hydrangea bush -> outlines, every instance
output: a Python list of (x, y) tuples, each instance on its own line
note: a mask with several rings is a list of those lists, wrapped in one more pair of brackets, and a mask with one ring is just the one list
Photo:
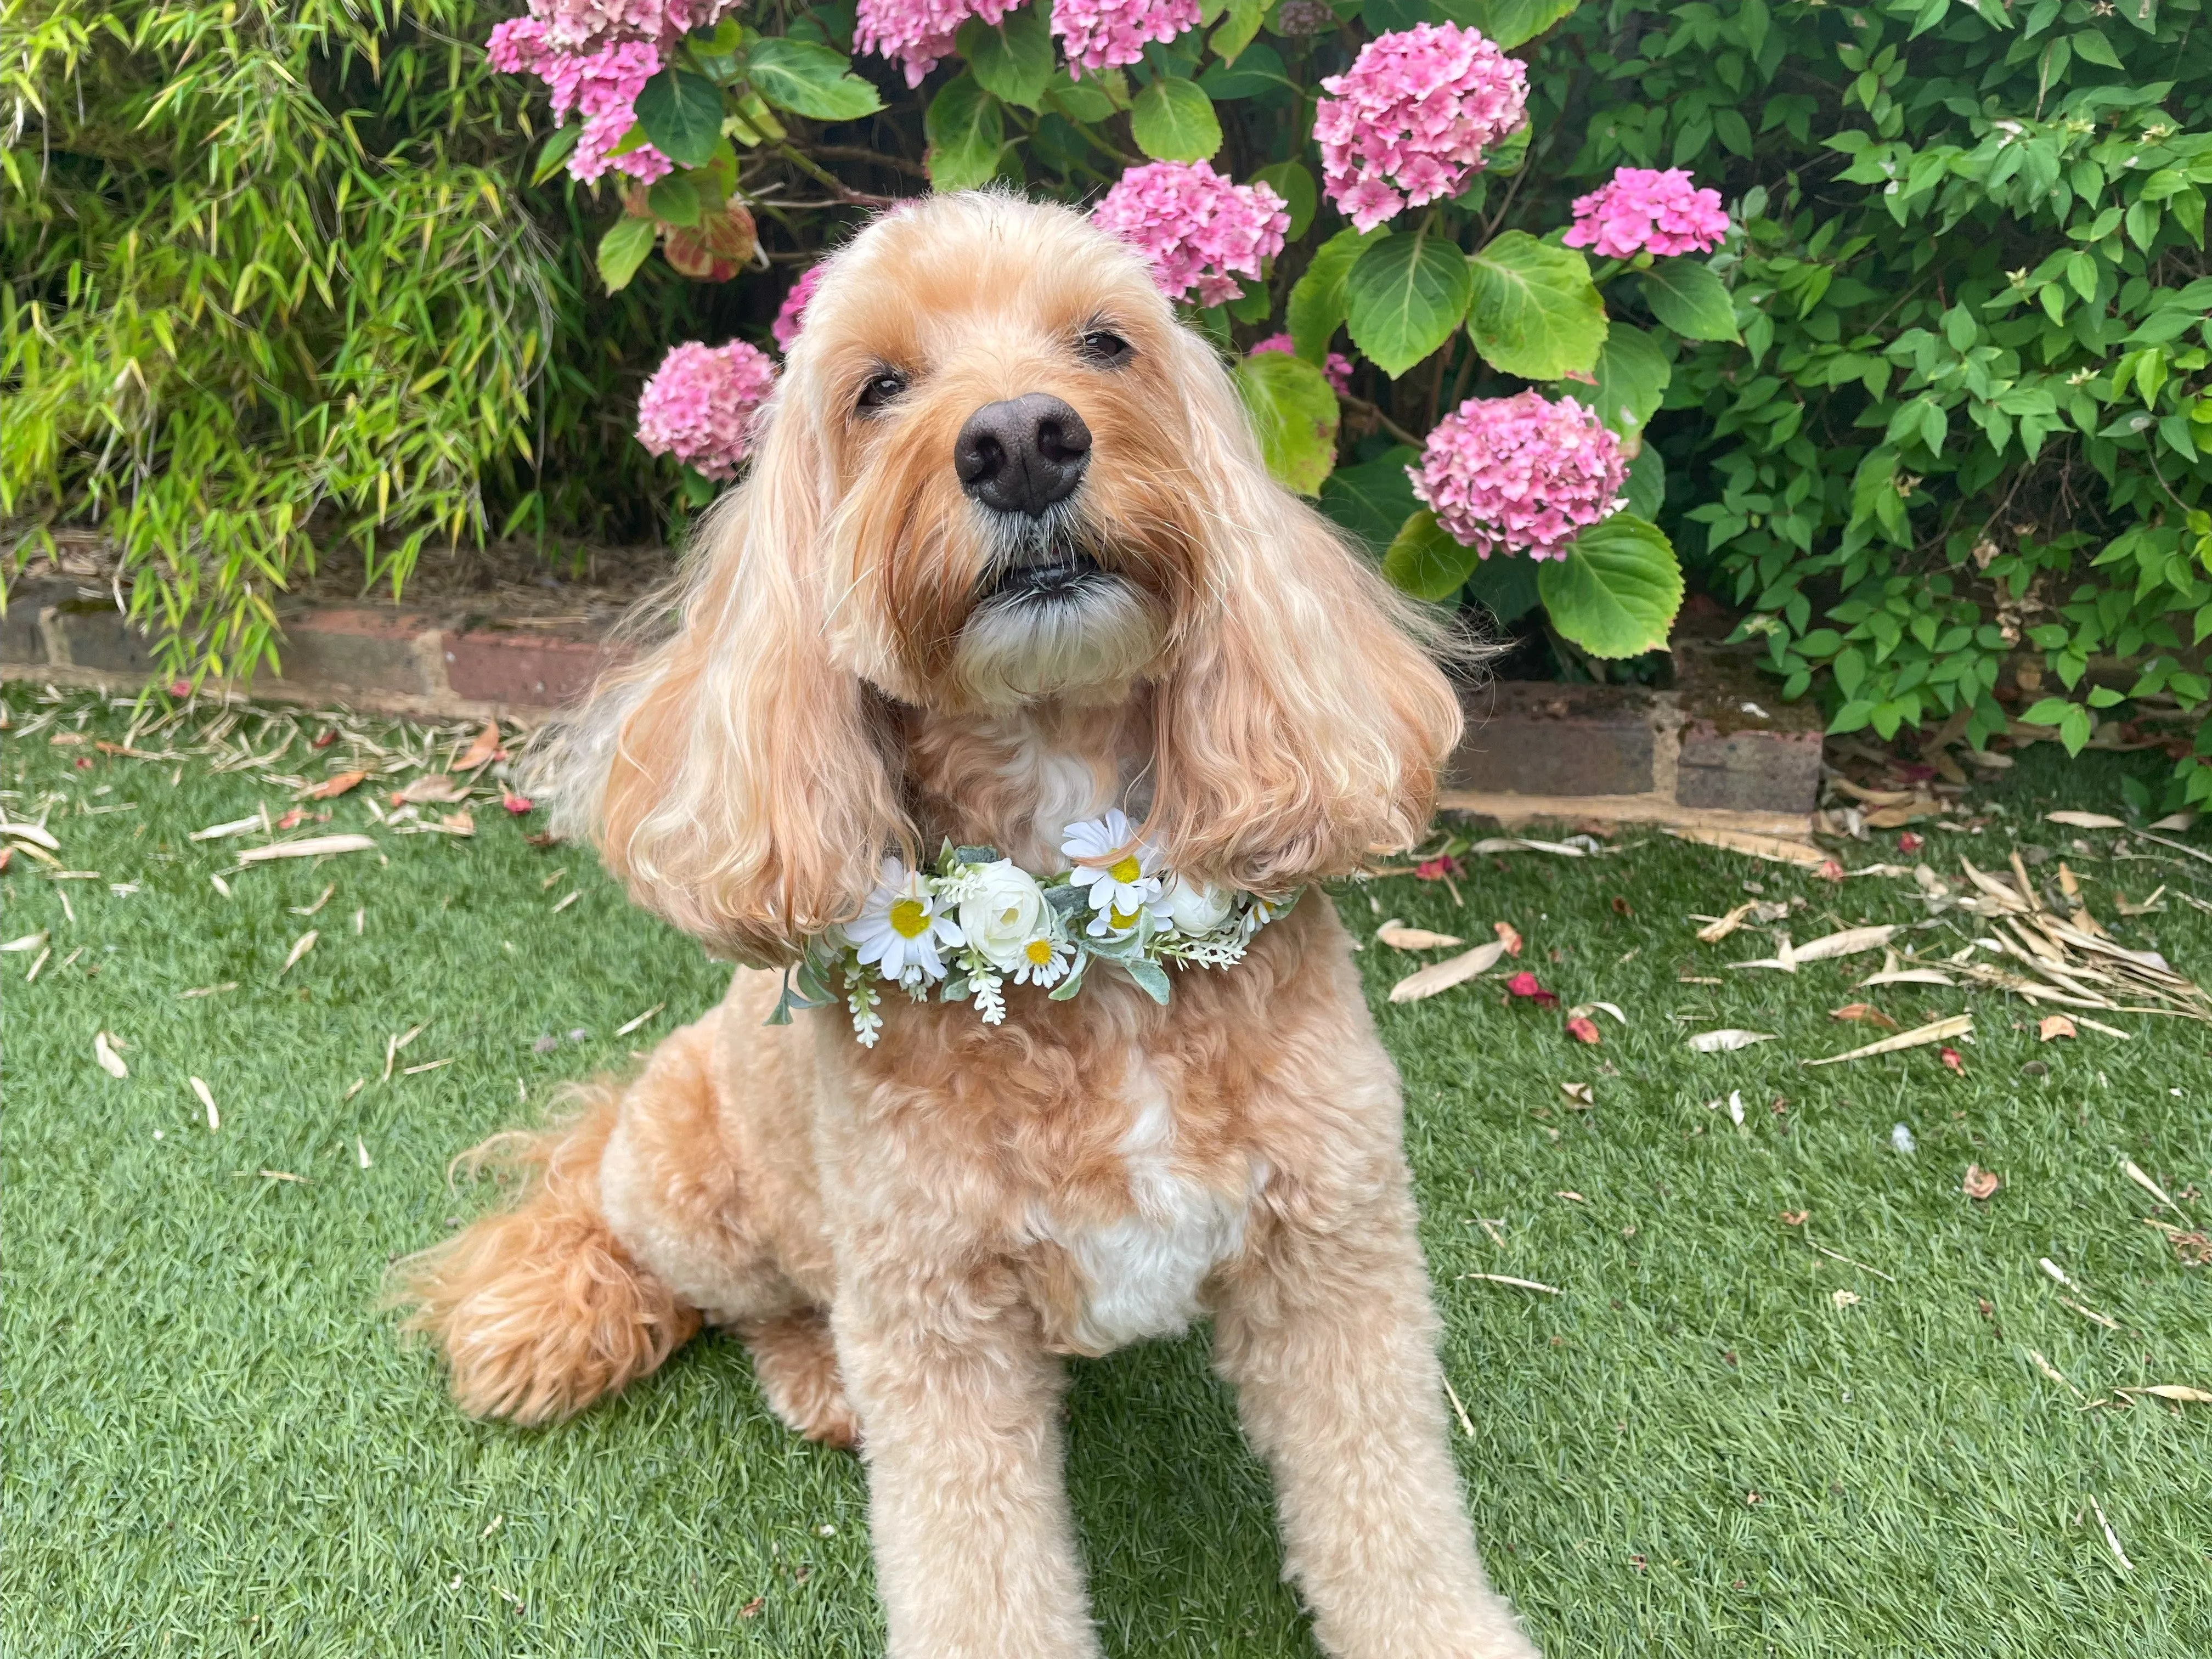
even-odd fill
[[(2212, 278), (2203, 252), (2204, 187), (2212, 184), (2212, 46), (2197, 0), (1912, 0), (1779, 6), (1760, 0), (406, 0), (368, 12), (312, 0), (240, 30), (218, 4), (131, 0), (120, 8), (38, 7), (0, 72), (18, 137), (9, 147), (0, 506), (15, 525), (103, 521), (131, 550), (137, 614), (234, 663), (271, 641), (269, 593), (336, 531), (360, 537), (396, 577), (428, 537), (573, 528), (592, 514), (699, 504), (741, 465), (746, 412), (802, 323), (812, 262), (866, 214), (911, 194), (1001, 182), (1069, 203), (1133, 242), (1232, 367), (1277, 475), (1358, 537), (1408, 592), (1486, 611), (1576, 676), (1650, 675), (1687, 575), (1737, 606), (1783, 696), (1821, 698), (1833, 727), (2167, 749), (2178, 798), (2212, 799), (2205, 640), (2212, 632)], [(608, 437), (635, 407), (644, 443)]]

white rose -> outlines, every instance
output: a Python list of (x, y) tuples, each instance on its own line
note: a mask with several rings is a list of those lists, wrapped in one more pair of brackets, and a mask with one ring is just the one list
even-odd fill
[(1022, 963), (1024, 945), (1045, 932), (1046, 900), (1036, 880), (1009, 860), (1002, 860), (978, 869), (970, 880), (958, 912), (960, 927), (969, 944), (994, 965), (1011, 973)]
[(1234, 907), (1231, 894), (1210, 884), (1194, 883), (1180, 877), (1174, 877), (1154, 907), (1156, 915), (1164, 915), (1183, 935), (1196, 936), (1212, 932), (1227, 919)]

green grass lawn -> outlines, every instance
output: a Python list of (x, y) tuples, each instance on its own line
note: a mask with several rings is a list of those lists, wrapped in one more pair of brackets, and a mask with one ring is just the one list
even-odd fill
[[(1686, 916), (1741, 902), (1746, 884), (1809, 901), (1793, 932), (1923, 916), (1905, 881), (1817, 878), (1641, 834), (1613, 857), (1477, 859), (1461, 891), (1402, 878), (1338, 895), (1356, 936), (1387, 915), (1482, 938), (1502, 919), (1527, 936), (1524, 961), (1568, 1001), (1618, 1002), (1595, 1050), (1487, 981), (1399, 1008), (1382, 998), (1413, 960), (1370, 943), (1362, 963), (1407, 1089), (1409, 1132), (1452, 1380), (1474, 1429), (1455, 1446), (1489, 1566), (1549, 1654), (2212, 1655), (2212, 1405), (2081, 1405), (2029, 1362), (2035, 1349), (2093, 1401), (2137, 1384), (2212, 1385), (2212, 1268), (2182, 1267), (2120, 1164), (2131, 1158), (2212, 1223), (2212, 1031), (2182, 1021), (2106, 1016), (2137, 1036), (2039, 1043), (2026, 1005), (1980, 991), (1850, 988), (1874, 958), (1731, 975), (1719, 963), (1768, 952), (1760, 933), (1701, 946)], [(725, 970), (626, 903), (580, 848), (528, 847), (523, 822), (479, 806), (474, 838), (390, 834), (349, 796), (326, 829), (372, 830), (383, 850), (212, 877), (256, 837), (192, 844), (189, 831), (290, 803), (255, 771), (129, 761), (68, 744), (19, 728), (46, 707), (17, 686), (0, 756), (6, 817), (49, 816), (70, 882), (19, 856), (0, 882), (0, 938), (49, 931), (52, 955), (0, 954), (6, 1071), (0, 1165), (5, 1470), (0, 1490), (0, 1645), (10, 1655), (865, 1655), (880, 1649), (859, 1464), (792, 1437), (764, 1410), (738, 1343), (709, 1336), (617, 1401), (547, 1431), (466, 1422), (375, 1304), (384, 1268), (490, 1200), (444, 1185), (450, 1155), (714, 1002)], [(1115, 1655), (1311, 1655), (1280, 1565), (1267, 1488), (1198, 1335), (1074, 1365), (1069, 1471), (1106, 1645)], [(1923, 857), (1998, 866), (2013, 839), (2062, 848), (2077, 835), (2039, 822), (2049, 805), (2114, 808), (2121, 762), (2059, 764), (2046, 747), (1990, 794), (2008, 812), (1977, 839), (1933, 834)], [(2197, 975), (2212, 974), (2212, 917), (2184, 906), (2122, 924), (2112, 897), (2168, 885), (2212, 897), (2212, 865), (2120, 861), (2069, 855), (2106, 926)], [(1863, 995), (1907, 1024), (1972, 1009), (1978, 1030), (1955, 1076), (1930, 1048), (1810, 1072), (1797, 1064), (1880, 1035), (1827, 1012)], [(1689, 1054), (1685, 1032), (1733, 1024), (1781, 1035), (1740, 1054)], [(2063, 1307), (2045, 1255), (2117, 1331)], [(1970, 1160), (2003, 1176), (1986, 1204), (1960, 1193)], [(101, 1030), (123, 1040), (127, 1081), (94, 1063)], [(1473, 1271), (1541, 1280), (1556, 1297), (1458, 1276)], [(1747, 1105), (1742, 1131), (1706, 1103), (1735, 1089)], [(319, 775), (301, 743), (267, 766)], [(222, 1118), (212, 1134), (189, 1078), (206, 1082)], [(387, 1042), (422, 1024), (385, 1083)], [(126, 722), (101, 711), (82, 730), (118, 738)], [(1560, 1084), (1589, 1083), (1595, 1107), (1574, 1109)]]

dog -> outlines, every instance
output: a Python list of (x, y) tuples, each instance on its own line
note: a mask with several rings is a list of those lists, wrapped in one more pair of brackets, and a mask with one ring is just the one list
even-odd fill
[[(648, 1374), (705, 1323), (740, 1334), (769, 1405), (799, 1435), (860, 1450), (892, 1656), (1070, 1659), (1097, 1654), (1060, 1468), (1061, 1356), (1094, 1356), (1211, 1318), (1215, 1362), (1276, 1482), (1286, 1565), (1325, 1650), (1351, 1659), (1505, 1659), (1534, 1651), (1484, 1577), (1450, 1456), (1432, 1310), (1402, 1145), (1401, 1085), (1368, 1015), (1343, 926), (1315, 883), (1420, 837), (1462, 713), (1425, 624), (1312, 507), (1276, 484), (1216, 348), (1178, 321), (1139, 256), (1064, 208), (969, 192), (892, 210), (831, 257), (757, 432), (750, 473), (698, 526), (672, 634), (603, 683), (551, 746), (567, 811), (637, 901), (742, 964), (722, 1005), (661, 1042), (632, 1081), (589, 1084), (568, 1120), (478, 1148), (526, 1171), (517, 1200), (402, 1267), (409, 1325), (442, 1349), (462, 1408), (532, 1425), (557, 1420)], [(1062, 833), (1085, 819), (1127, 827), (1126, 856), (1264, 921), (1234, 963), (1174, 964), (1168, 1000), (1103, 956), (1073, 996), (1009, 981), (994, 1024), (913, 968), (905, 995), (864, 966), (848, 1007), (793, 1008), (791, 967), (942, 846), (985, 847), (1030, 877), (1085, 878)]]

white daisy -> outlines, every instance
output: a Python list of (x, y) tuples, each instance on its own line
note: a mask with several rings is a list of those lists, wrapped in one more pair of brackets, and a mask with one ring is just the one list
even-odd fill
[(1071, 957), (1071, 946), (1063, 941), (1042, 933), (1022, 946), (1018, 962), (1014, 970), (1014, 982), (1048, 988), (1058, 982), (1066, 972)]
[[(1092, 908), (1103, 917), (1126, 915), (1127, 921), (1116, 921), (1111, 926), (1122, 932), (1135, 925), (1137, 915), (1159, 895), (1162, 886), (1160, 851), (1139, 838), (1121, 810), (1111, 809), (1101, 818), (1068, 824), (1060, 851), (1072, 861), (1072, 884), (1085, 890)], [(1103, 931), (1096, 924), (1089, 931), (1095, 935)]]
[(959, 947), (966, 939), (955, 917), (941, 911), (926, 872), (908, 871), (898, 859), (887, 857), (882, 863), (879, 883), (856, 920), (844, 928), (863, 964), (878, 964), (883, 979), (901, 982), (919, 977), (933, 981), (943, 978), (946, 971), (939, 947)]

